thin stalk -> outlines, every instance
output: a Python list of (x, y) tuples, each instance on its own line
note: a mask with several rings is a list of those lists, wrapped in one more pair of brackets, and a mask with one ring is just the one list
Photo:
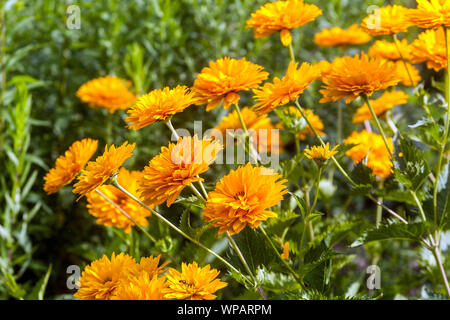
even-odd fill
[[(306, 116), (303, 110), (299, 104), (297, 100), (296, 99), (295, 104), (296, 106), (299, 110), (316, 137), (319, 141), (321, 145), (325, 147), (325, 143), (306, 117)], [(393, 215), (405, 224), (408, 224), (408, 222), (394, 211), (378, 201), (372, 196), (368, 193), (367, 197), (371, 200), (378, 205), (383, 207), (388, 212)], [(350, 177), (347, 173), (341, 166), (334, 156), (330, 157), (338, 169), (352, 186), (357, 186), (357, 185)]]
[(187, 239), (208, 252), (214, 256), (221, 261), (236, 273), (239, 273), (238, 269), (237, 269), (227, 261), (219, 255), (198, 241), (194, 239), (185, 233), (169, 221), (160, 214), (145, 204), (124, 188), (118, 183), (116, 177), (113, 177), (112, 181), (114, 186), (115, 186), (136, 202), (154, 214), (154, 215), (165, 223), (174, 230)]
[(368, 106), (373, 119), (374, 119), (378, 129), (383, 139), (385, 145), (388, 151), (391, 158), (392, 159), (394, 159), (391, 149), (389, 146), (385, 133), (377, 116), (374, 111), (368, 98), (367, 95), (363, 94), (362, 97)]
[(449, 298), (450, 296), (450, 288), (446, 273), (444, 268), (439, 247), (438, 246), (434, 246), (434, 248), (432, 251), (436, 261), (439, 267), (442, 278), (446, 289), (447, 295)]
[(135, 224), (137, 228), (141, 231), (154, 243), (156, 243), (157, 242), (155, 238), (154, 238), (141, 226), (127, 213), (120, 207), (110, 199), (103, 193), (100, 190), (96, 189), (95, 191), (112, 205), (117, 209), (127, 218)]
[[(380, 223), (381, 225), (382, 217), (382, 209), (384, 209), (380, 206), (377, 206), (376, 221), (376, 227), (379, 227)], [(384, 180), (381, 180), (379, 183), (378, 188), (381, 189), (382, 189), (384, 184)], [(377, 200), (381, 203), (383, 203), (383, 197), (379, 197)]]
[[(403, 55), (398, 44), (398, 40), (396, 35), (394, 34), (392, 35), (393, 41), (394, 43), (401, 59), (407, 72), (409, 78), (411, 82), (411, 85), (414, 86), (414, 82), (411, 74), (408, 67), (406, 60)], [(415, 90), (416, 92), (416, 89)]]
[(302, 279), (298, 276), (292, 268), (281, 256), (276, 247), (270, 238), (267, 234), (264, 228), (260, 225), (259, 228), (262, 233), (269, 243), (279, 259), (286, 267), (292, 275), (300, 285), (303, 289), (304, 285)]
[(290, 58), (293, 63), (295, 63), (296, 62), (294, 53), (293, 49), (292, 42), (291, 42), (288, 47), (289, 49)]
[(258, 156), (256, 151), (253, 146), (252, 136), (249, 133), (241, 113), (240, 111), (240, 107), (236, 104), (235, 103), (234, 107), (237, 113), (241, 126), (244, 131), (245, 135), (244, 141), (244, 145), (246, 145), (247, 141), (247, 137), (248, 138), (248, 142), (249, 152), (250, 156), (252, 157), (256, 164), (258, 164)]
[(191, 183), (189, 186), (189, 187), (198, 198), (204, 202), (206, 202), (206, 200), (193, 184)]

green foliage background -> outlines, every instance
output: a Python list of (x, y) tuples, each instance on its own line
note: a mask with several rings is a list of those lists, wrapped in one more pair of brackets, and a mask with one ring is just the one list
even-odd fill
[[(2, 143), (0, 150), (1, 175), (0, 214), (6, 217), (13, 204), (7, 199), (13, 192), (14, 178), (19, 173), (23, 178), (19, 189), (23, 189), (29, 180), (28, 192), (15, 197), (18, 213), (11, 235), (0, 231), (2, 246), (0, 297), (42, 298), (45, 285), (45, 299), (69, 299), (74, 291), (66, 288), (68, 265), (84, 266), (105, 254), (126, 251), (136, 256), (164, 252), (170, 254), (174, 265), (194, 257), (200, 264), (211, 263), (218, 268), (223, 267), (202, 251), (173, 234), (154, 218), (150, 218), (149, 232), (161, 241), (154, 245), (136, 231), (129, 237), (119, 230), (99, 226), (87, 212), (84, 200), (77, 202), (69, 187), (49, 197), (42, 191), (43, 177), (58, 156), (76, 140), (88, 137), (100, 140), (100, 147), (107, 142), (107, 122), (112, 120), (111, 142), (119, 144), (126, 140), (137, 143), (134, 157), (126, 163), (128, 168), (141, 169), (170, 138), (168, 131), (160, 124), (155, 124), (136, 133), (125, 128), (125, 113), (121, 112), (110, 119), (107, 113), (81, 103), (75, 94), (80, 85), (93, 78), (110, 74), (133, 80), (138, 92), (180, 84), (191, 86), (196, 74), (210, 61), (226, 56), (237, 58), (244, 57), (261, 65), (274, 76), (284, 75), (289, 58), (288, 50), (282, 46), (277, 35), (255, 40), (252, 31), (245, 28), (245, 20), (266, 0), (155, 0), (49, 1), (43, 0), (3, 1), (4, 37), (2, 70), (1, 74), (4, 91), (1, 114)], [(311, 252), (308, 266), (317, 271), (308, 273), (307, 279), (315, 288), (311, 292), (286, 295), (285, 291), (298, 289), (270, 256), (262, 254), (267, 261), (255, 261), (255, 267), (264, 264), (258, 275), (274, 298), (316, 298), (373, 295), (365, 288), (366, 270), (372, 252), (380, 252), (379, 265), (382, 271), (383, 298), (406, 297), (424, 297), (423, 285), (439, 283), (439, 274), (424, 258), (417, 261), (420, 248), (408, 242), (393, 241), (352, 248), (347, 247), (360, 237), (373, 215), (374, 207), (362, 197), (349, 198), (349, 187), (337, 174), (335, 183), (339, 188), (331, 199), (321, 198), (328, 218), (316, 220), (320, 241), (342, 253), (332, 260)], [(346, 27), (361, 20), (370, 5), (383, 5), (383, 1), (361, 0), (313, 0), (325, 13), (315, 21), (293, 32), (295, 53), (301, 61), (315, 62), (344, 54), (337, 49), (321, 49), (313, 44), (313, 34), (325, 27)], [(202, 119), (205, 130), (217, 124), (226, 111), (218, 109), (206, 114), (203, 107), (192, 107), (174, 119), (174, 127), (192, 129), (194, 120)], [(192, 232), (199, 221), (200, 209), (186, 203), (175, 205), (169, 210), (164, 206), (159, 207), (170, 220)], [(320, 114), (331, 142), (336, 138), (335, 106), (318, 106), (318, 94), (305, 94), (303, 104)], [(268, 225), (269, 230), (278, 235), (299, 216), (293, 212), (297, 206), (293, 200), (278, 209), (284, 218)], [(229, 299), (259, 297), (227, 276), (230, 284), (222, 293), (222, 298)], [(77, 4), (81, 10), (81, 30), (71, 30), (66, 27), (67, 6)], [(201, 240), (223, 253), (227, 250), (226, 243), (217, 240), (213, 230), (201, 233)], [(230, 168), (217, 166), (205, 175), (209, 187)], [(11, 165), (12, 157), (7, 150), (24, 155), (24, 163), (29, 163), (29, 170)], [(314, 285), (327, 267), (331, 274), (331, 280), (326, 289)], [(345, 111), (344, 134), (352, 132), (351, 106)], [(301, 237), (301, 229), (291, 228), (287, 238)], [(29, 108), (17, 108), (20, 99), (31, 99)], [(191, 206), (191, 224), (186, 223), (185, 206)], [(29, 139), (29, 143), (10, 149), (21, 139)], [(287, 139), (287, 153), (293, 154), (292, 141)], [(348, 48), (348, 54), (357, 54), (361, 48)], [(412, 112), (405, 123), (411, 123), (417, 116)], [(243, 94), (243, 104), (250, 103), (250, 96)], [(241, 237), (258, 237), (247, 230)], [(404, 210), (404, 205), (397, 205), (397, 210)], [(425, 71), (426, 84), (430, 80)], [(238, 266), (239, 261), (230, 256)]]

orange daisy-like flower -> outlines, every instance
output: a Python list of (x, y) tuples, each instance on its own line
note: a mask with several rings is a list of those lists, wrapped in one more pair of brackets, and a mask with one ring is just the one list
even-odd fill
[(216, 298), (215, 292), (227, 286), (227, 282), (223, 282), (219, 279), (216, 279), (220, 273), (217, 269), (211, 269), (210, 264), (202, 268), (195, 262), (191, 264), (182, 263), (182, 269), (181, 273), (171, 267), (166, 275), (168, 287), (165, 291), (165, 298), (169, 299), (202, 300), (212, 300)]
[[(391, 110), (394, 106), (408, 103), (408, 95), (401, 91), (392, 91), (390, 92), (386, 92), (379, 98), (374, 100), (370, 100), (370, 102), (375, 114), (378, 116), (382, 116), (386, 111)], [(365, 102), (364, 105), (357, 110), (353, 118), (353, 123), (360, 123), (372, 119), (372, 116), (368, 106)]]
[(436, 72), (447, 67), (446, 53), (445, 34), (444, 30), (441, 28), (436, 30), (427, 30), (419, 34), (417, 39), (413, 41), (411, 45), (412, 49), (413, 63), (417, 63), (426, 62), (427, 68), (436, 70)]
[(158, 89), (154, 90), (147, 94), (140, 96), (132, 107), (127, 111), (129, 115), (126, 119), (126, 122), (131, 123), (128, 127), (137, 130), (147, 126), (157, 121), (163, 121), (182, 111), (191, 105), (195, 103), (194, 93), (190, 92), (189, 88), (185, 86), (178, 86), (173, 89), (166, 87), (162, 90)]
[(203, 68), (200, 74), (198, 74), (192, 89), (195, 95), (197, 105), (207, 104), (206, 110), (209, 111), (215, 108), (223, 101), (224, 108), (227, 109), (232, 105), (237, 105), (240, 98), (238, 92), (247, 90), (258, 87), (260, 83), (268, 78), (269, 74), (263, 70), (263, 67), (248, 61), (244, 58), (238, 60), (226, 57), (209, 63), (209, 67)]
[(133, 93), (131, 93), (123, 81), (115, 76), (105, 76), (88, 81), (79, 88), (76, 94), (83, 102), (87, 103), (92, 107), (105, 107), (110, 113), (114, 113), (117, 109), (127, 109), (136, 99)]
[(98, 141), (90, 139), (83, 139), (83, 140), (74, 142), (71, 146), (65, 153), (65, 154), (57, 158), (55, 166), (48, 172), (44, 178), (45, 183), (44, 186), (44, 191), (48, 194), (52, 194), (57, 192), (62, 188), (73, 181), (73, 180), (81, 171), (97, 149)]
[(408, 17), (413, 25), (423, 28), (436, 28), (442, 26), (446, 27), (450, 26), (450, 2), (446, 0), (417, 0), (417, 9), (410, 9), (408, 13)]
[(298, 64), (291, 61), (288, 68), (285, 76), (281, 79), (275, 77), (272, 83), (265, 83), (263, 87), (259, 89), (254, 89), (254, 99), (257, 103), (254, 107), (258, 114), (268, 113), (276, 108), (287, 104), (296, 99), (307, 89), (309, 84), (320, 77), (318, 69), (313, 67), (308, 63), (302, 63), (300, 67), (297, 69)]
[(105, 254), (101, 259), (94, 261), (83, 271), (79, 281), (80, 289), (73, 296), (82, 300), (109, 300), (114, 297), (121, 282), (121, 281), (127, 277), (127, 270), (135, 267), (136, 263), (134, 259), (128, 255), (121, 253), (116, 256), (114, 252), (111, 257), (111, 261)]
[(403, 40), (397, 41), (397, 46), (394, 42), (390, 42), (385, 40), (376, 40), (369, 50), (367, 54), (371, 57), (378, 57), (390, 60), (401, 60), (402, 58), (408, 61), (412, 60), (412, 48), (406, 39), (401, 39)]
[(326, 84), (321, 91), (323, 97), (319, 101), (323, 103), (332, 101), (336, 101), (344, 97), (347, 103), (351, 102), (363, 94), (370, 96), (376, 91), (385, 89), (388, 87), (396, 85), (401, 81), (397, 74), (395, 64), (387, 60), (378, 58), (370, 58), (363, 52), (361, 56), (337, 58), (332, 65), (332, 71), (321, 80)]
[(312, 65), (312, 66), (316, 71), (317, 79), (321, 79), (322, 78), (331, 72), (332, 68), (332, 64), (329, 62), (325, 60), (322, 60)]
[(236, 234), (243, 230), (247, 225), (253, 228), (258, 227), (260, 222), (276, 216), (276, 213), (267, 210), (280, 202), (287, 191), (284, 184), (286, 180), (279, 180), (282, 176), (273, 172), (273, 170), (262, 167), (253, 167), (249, 162), (246, 166), (233, 170), (219, 181), (216, 185), (215, 191), (209, 193), (209, 197), (203, 212), (203, 219), (207, 222), (213, 222), (213, 226), (219, 227), (219, 234), (229, 231), (232, 234)]
[(407, 62), (401, 61), (400, 60), (395, 62), (397, 69), (397, 76), (401, 79), (399, 83), (405, 86), (417, 86), (418, 84), (422, 79), (419, 70), (417, 69), (411, 64)]
[[(106, 226), (113, 226), (124, 229), (125, 233), (130, 233), (131, 229), (135, 224), (123, 214), (117, 207), (112, 204), (96, 191), (87, 194), (87, 206), (89, 213), (97, 219), (97, 223)], [(147, 226), (148, 222), (146, 218), (152, 213), (138, 204), (124, 193), (117, 188), (111, 185), (103, 185), (97, 189), (113, 202), (141, 226)], [(142, 176), (142, 172), (134, 171), (131, 172), (124, 168), (120, 168), (117, 179), (119, 184), (135, 196), (138, 197), (137, 188), (137, 180)]]
[(313, 160), (319, 166), (323, 165), (326, 161), (338, 153), (337, 149), (340, 145), (337, 145), (333, 148), (330, 151), (330, 146), (328, 142), (325, 146), (314, 146), (310, 148), (306, 148), (304, 151), (304, 155), (309, 159)]
[[(301, 122), (305, 128), (298, 133), (299, 140), (306, 140), (308, 136), (313, 136), (314, 134), (313, 130), (309, 126), (303, 118), (301, 113), (295, 106), (290, 106), (284, 110), (284, 113), (290, 116), (294, 126), (298, 128), (297, 122)], [(315, 114), (314, 114), (312, 110), (304, 108), (303, 109), (307, 119), (309, 122), (319, 135), (324, 136), (325, 134), (323, 131), (324, 125), (320, 118)], [(280, 128), (284, 128), (283, 124), (281, 124)]]
[[(365, 130), (361, 132), (353, 132), (348, 138), (343, 141), (347, 144), (355, 144), (355, 146), (346, 152), (346, 155), (350, 157), (355, 163), (358, 163), (368, 155), (366, 166), (372, 169), (373, 174), (383, 178), (388, 177), (391, 173), (393, 165), (388, 151), (381, 135)], [(392, 139), (388, 137), (388, 142), (391, 153), (393, 150)]]
[(412, 10), (399, 5), (393, 5), (391, 6), (386, 6), (375, 10), (375, 12), (364, 18), (360, 26), (368, 33), (375, 36), (395, 34), (401, 32), (406, 32), (407, 30), (412, 24), (408, 16), (408, 12)]
[(294, 29), (314, 20), (323, 13), (317, 6), (310, 4), (305, 4), (303, 0), (289, 0), (287, 1), (277, 1), (267, 3), (258, 9), (256, 12), (251, 14), (251, 18), (246, 23), (246, 28), (253, 28), (254, 32), (255, 38), (260, 38), (265, 37), (273, 33), (280, 31), (281, 42), (282, 42), (284, 46), (289, 46), (292, 40), (290, 30)]
[(90, 161), (82, 172), (82, 175), (78, 176), (78, 181), (74, 186), (73, 192), (80, 195), (79, 199), (102, 185), (113, 175), (132, 154), (135, 144), (129, 145), (127, 141), (121, 146), (116, 148), (113, 144), (109, 149), (105, 145), (105, 150), (102, 156), (97, 157), (95, 161)]
[(196, 181), (204, 181), (198, 175), (208, 170), (210, 164), (216, 159), (217, 153), (221, 150), (222, 146), (216, 141), (212, 141), (208, 139), (199, 140), (196, 134), (194, 137), (186, 137), (180, 138), (176, 144), (170, 143), (168, 147), (162, 147), (160, 154), (154, 157), (144, 169), (142, 178), (139, 181), (138, 190), (145, 203), (150, 204), (158, 205), (166, 201), (168, 208), (173, 203), (185, 187)]
[(168, 284), (163, 276), (159, 278), (156, 276), (150, 277), (148, 273), (142, 273), (135, 277), (131, 277), (123, 281), (117, 290), (115, 295), (110, 300), (166, 300), (164, 292), (168, 289)]
[(334, 27), (330, 29), (324, 29), (320, 32), (315, 34), (314, 39), (315, 44), (326, 47), (333, 46), (337, 46), (358, 45), (367, 43), (371, 40), (371, 36), (362, 29), (355, 24), (346, 29), (343, 29), (338, 27)]
[[(270, 119), (266, 114), (258, 115), (255, 111), (245, 106), (241, 111), (241, 114), (247, 129), (252, 136), (252, 140), (256, 145), (258, 152), (268, 152), (277, 154), (281, 151), (279, 149), (281, 142), (279, 138), (278, 141), (272, 141), (272, 130), (276, 130), (272, 124)], [(224, 117), (219, 125), (215, 129), (220, 131), (223, 134), (231, 133), (235, 133), (236, 130), (243, 130), (237, 111), (234, 111)]]
[(143, 273), (147, 273), (149, 275), (150, 279), (154, 277), (155, 276), (159, 276), (165, 272), (165, 267), (171, 262), (166, 262), (162, 264), (160, 264), (160, 260), (161, 256), (159, 255), (155, 257), (151, 256), (147, 257), (142, 257), (139, 264), (136, 264), (135, 268), (129, 270), (130, 277), (131, 276), (137, 276)]

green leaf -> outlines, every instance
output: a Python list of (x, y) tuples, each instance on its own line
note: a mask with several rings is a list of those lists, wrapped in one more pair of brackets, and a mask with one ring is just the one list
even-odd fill
[(296, 290), (300, 289), (300, 286), (296, 280), (292, 276), (277, 272), (268, 271), (263, 267), (259, 267), (256, 273), (256, 277), (265, 290), (271, 291), (277, 293), (281, 293), (287, 290)]
[(44, 295), (52, 269), (52, 265), (50, 264), (49, 268), (48, 268), (46, 273), (39, 281), (35, 286), (30, 294), (26, 296), (27, 301), (28, 300), (42, 300), (44, 299)]
[(352, 187), (351, 193), (354, 195), (365, 195), (371, 192), (376, 184), (376, 178), (372, 173), (372, 169), (368, 168), (362, 161), (356, 165), (350, 174), (350, 176), (357, 185)]
[(209, 223), (206, 223), (199, 227), (195, 228), (191, 226), (190, 217), (190, 211), (191, 210), (187, 209), (183, 211), (183, 212), (180, 219), (180, 229), (198, 241), (203, 234), (203, 233), (208, 230), (210, 226), (213, 222)]

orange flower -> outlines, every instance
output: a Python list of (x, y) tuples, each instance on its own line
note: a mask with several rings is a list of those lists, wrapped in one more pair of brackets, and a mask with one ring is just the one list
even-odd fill
[[(380, 177), (384, 178), (388, 177), (391, 173), (393, 165), (388, 151), (381, 135), (363, 130), (362, 132), (353, 132), (348, 138), (343, 141), (347, 144), (355, 144), (356, 146), (347, 151), (346, 155), (350, 157), (354, 162), (358, 163), (368, 155), (366, 166), (371, 168), (374, 174)], [(388, 142), (391, 153), (393, 150), (392, 139), (388, 137)]]
[(315, 34), (314, 41), (317, 45), (326, 47), (331, 46), (341, 46), (354, 45), (365, 44), (371, 40), (371, 36), (362, 29), (355, 24), (346, 29), (336, 27), (329, 29), (324, 29), (320, 32)]
[(219, 279), (216, 279), (220, 272), (215, 269), (211, 269), (210, 265), (200, 268), (197, 263), (187, 264), (183, 262), (182, 265), (182, 269), (181, 273), (171, 267), (166, 275), (168, 284), (168, 288), (164, 290), (165, 298), (170, 299), (201, 300), (212, 300), (216, 298), (215, 292), (227, 286), (227, 282), (223, 282)]
[[(299, 132), (298, 136), (300, 140), (306, 140), (308, 136), (313, 136), (314, 134), (313, 130), (309, 126), (303, 118), (299, 110), (294, 106), (290, 106), (284, 110), (284, 113), (292, 117), (293, 122), (298, 122), (303, 121), (305, 128)], [(309, 122), (319, 135), (323, 136), (325, 134), (323, 131), (324, 125), (320, 118), (309, 109), (303, 108), (304, 112)], [(283, 128), (283, 124), (281, 124), (281, 128)]]
[[(385, 40), (381, 40), (375, 41), (369, 50), (367, 54), (371, 57), (378, 57), (390, 60), (401, 60), (403, 55), (403, 59), (410, 61), (412, 58), (412, 48), (406, 39), (402, 39), (401, 41), (397, 41), (398, 49), (394, 42), (390, 42)], [(400, 56), (399, 50), (402, 54)]]
[(147, 257), (142, 257), (139, 264), (136, 264), (135, 268), (130, 269), (129, 272), (130, 276), (137, 276), (143, 273), (147, 273), (148, 274), (150, 279), (154, 277), (155, 276), (159, 276), (165, 272), (165, 267), (171, 262), (166, 262), (160, 265), (160, 260), (161, 256), (159, 255), (156, 257), (151, 256)]
[(299, 97), (308, 86), (308, 85), (319, 77), (319, 72), (317, 68), (313, 68), (309, 63), (304, 63), (297, 69), (298, 64), (291, 61), (288, 68), (285, 76), (281, 79), (276, 77), (273, 79), (273, 83), (265, 83), (261, 89), (254, 89), (254, 99), (257, 103), (254, 107), (259, 114), (264, 113), (268, 113), (278, 107), (285, 105)]
[(136, 263), (134, 259), (128, 255), (121, 253), (117, 256), (113, 253), (110, 261), (105, 254), (101, 259), (93, 261), (90, 265), (85, 268), (80, 278), (80, 289), (73, 296), (82, 300), (109, 300), (114, 297), (121, 282), (127, 275), (128, 270), (135, 267)]
[(114, 113), (117, 109), (127, 109), (135, 100), (134, 94), (130, 92), (122, 80), (114, 76), (108, 76), (94, 79), (87, 82), (79, 88), (76, 94), (84, 103), (88, 103), (92, 107), (105, 107), (110, 113)]
[(90, 161), (82, 172), (82, 175), (78, 176), (78, 181), (74, 186), (73, 192), (80, 195), (78, 199), (93, 191), (105, 183), (122, 165), (132, 154), (135, 144), (129, 145), (127, 141), (123, 145), (116, 148), (113, 144), (109, 149), (105, 145), (105, 150), (102, 156), (97, 157), (95, 161)]
[(317, 75), (317, 79), (321, 79), (322, 78), (331, 72), (332, 68), (332, 64), (329, 62), (325, 60), (322, 60), (312, 65), (312, 66), (316, 71)]
[(338, 153), (337, 149), (340, 145), (337, 145), (330, 150), (330, 146), (328, 141), (325, 146), (314, 146), (308, 149), (307, 147), (304, 151), (304, 155), (309, 159), (312, 160), (319, 166), (323, 165), (329, 159)]
[(247, 225), (253, 228), (258, 227), (260, 222), (276, 216), (276, 213), (267, 210), (280, 202), (287, 191), (284, 184), (288, 180), (278, 180), (283, 177), (272, 170), (262, 167), (253, 167), (249, 162), (246, 166), (233, 170), (226, 176), (221, 179), (216, 185), (215, 191), (209, 193), (209, 197), (203, 212), (203, 219), (207, 222), (213, 222), (212, 225), (219, 228), (219, 234), (229, 231), (232, 234), (236, 234), (243, 230)]
[(412, 49), (413, 63), (417, 63), (426, 62), (427, 68), (436, 70), (436, 72), (447, 67), (445, 39), (445, 35), (444, 30), (442, 28), (435, 30), (427, 30), (419, 34), (418, 38), (411, 43)]
[[(394, 91), (390, 92), (386, 92), (379, 98), (374, 100), (370, 100), (371, 105), (376, 115), (380, 116), (389, 110), (391, 110), (394, 106), (399, 105), (406, 104), (408, 101), (408, 95), (401, 91)], [(360, 123), (366, 120), (371, 120), (372, 116), (368, 106), (365, 102), (365, 104), (357, 110), (353, 118), (353, 123)]]
[(191, 105), (195, 103), (194, 94), (185, 86), (178, 86), (173, 89), (166, 87), (162, 90), (158, 89), (154, 90), (147, 94), (138, 97), (136, 104), (127, 111), (129, 115), (126, 119), (127, 122), (132, 124), (127, 127), (137, 130), (147, 126), (157, 121), (163, 121), (182, 111)]
[[(127, 233), (131, 233), (131, 228), (135, 225), (132, 221), (122, 214), (120, 210), (118, 209), (96, 191), (87, 194), (87, 207), (91, 215), (97, 218), (97, 223), (106, 226), (115, 226), (123, 229)], [(141, 226), (147, 226), (148, 222), (146, 218), (152, 213), (138, 204), (124, 193), (117, 188), (111, 185), (105, 185), (98, 188), (98, 190), (119, 207)], [(124, 168), (120, 168), (117, 179), (119, 184), (135, 196), (138, 197), (137, 190), (137, 181), (142, 175), (142, 173), (137, 171), (130, 172)]]
[(98, 141), (90, 139), (83, 139), (83, 140), (74, 142), (71, 146), (65, 153), (65, 154), (57, 158), (55, 166), (48, 172), (44, 178), (45, 182), (44, 187), (44, 191), (48, 194), (56, 193), (62, 188), (73, 181), (73, 180), (80, 172), (84, 167), (88, 160), (90, 159), (97, 149)]
[(110, 300), (167, 300), (164, 295), (165, 290), (168, 288), (168, 284), (163, 276), (159, 278), (156, 276), (150, 277), (148, 273), (142, 273), (135, 277), (131, 277), (121, 282), (121, 284), (116, 291), (115, 295)]
[(407, 62), (400, 61), (396, 61), (395, 63), (397, 68), (397, 76), (401, 79), (400, 83), (406, 86), (416, 86), (422, 79), (418, 70), (411, 64)]
[(257, 87), (263, 81), (267, 79), (269, 74), (263, 70), (263, 67), (248, 61), (244, 58), (238, 60), (227, 57), (219, 59), (215, 62), (210, 62), (208, 67), (203, 68), (200, 74), (198, 74), (192, 89), (195, 95), (197, 105), (207, 104), (206, 110), (209, 111), (215, 108), (223, 101), (224, 108), (227, 109), (232, 105), (237, 105), (240, 98), (238, 92), (248, 90)]
[(216, 158), (217, 154), (222, 147), (217, 141), (212, 142), (210, 139), (199, 140), (196, 134), (194, 137), (186, 137), (180, 138), (176, 144), (170, 143), (168, 147), (162, 147), (160, 154), (154, 157), (144, 169), (142, 178), (139, 180), (138, 191), (145, 203), (150, 204), (158, 205), (166, 201), (168, 208), (173, 203), (185, 187), (196, 181), (204, 181), (198, 175), (208, 170), (209, 166)]
[[(252, 135), (252, 140), (257, 146), (258, 152), (270, 152), (278, 155), (281, 142), (279, 138), (273, 145), (272, 142), (272, 132), (275, 128), (272, 124), (270, 119), (266, 114), (258, 115), (255, 111), (245, 106), (241, 111), (241, 115), (248, 130)], [(224, 117), (219, 125), (215, 129), (220, 131), (223, 134), (227, 134), (227, 130), (237, 130), (242, 128), (237, 112), (235, 110)]]
[(351, 102), (363, 94), (370, 96), (376, 91), (385, 89), (398, 84), (400, 80), (396, 72), (396, 66), (390, 61), (378, 58), (370, 58), (362, 52), (361, 56), (337, 58), (332, 65), (332, 71), (321, 80), (326, 84), (320, 92), (323, 96), (320, 102), (336, 101), (344, 97), (347, 103)]
[(267, 3), (258, 9), (256, 12), (251, 14), (251, 18), (246, 23), (246, 28), (253, 28), (254, 32), (255, 38), (260, 38), (265, 37), (280, 30), (280, 37), (284, 46), (289, 46), (292, 40), (290, 30), (294, 29), (314, 20), (318, 16), (322, 14), (322, 11), (317, 6), (310, 4), (305, 4), (303, 0), (290, 0), (286, 1), (277, 1)]
[(283, 253), (282, 251), (281, 258), (284, 260), (288, 260), (289, 258), (289, 242), (286, 241), (284, 244), (283, 249)]
[(408, 17), (413, 25), (423, 28), (436, 28), (441, 26), (450, 27), (450, 2), (446, 0), (417, 0), (417, 8), (409, 10)]
[(408, 16), (408, 12), (412, 10), (399, 5), (393, 5), (391, 6), (386, 6), (379, 9), (375, 9), (375, 12), (362, 20), (361, 26), (365, 31), (374, 36), (395, 34), (401, 32), (406, 32), (407, 30), (412, 24)]

